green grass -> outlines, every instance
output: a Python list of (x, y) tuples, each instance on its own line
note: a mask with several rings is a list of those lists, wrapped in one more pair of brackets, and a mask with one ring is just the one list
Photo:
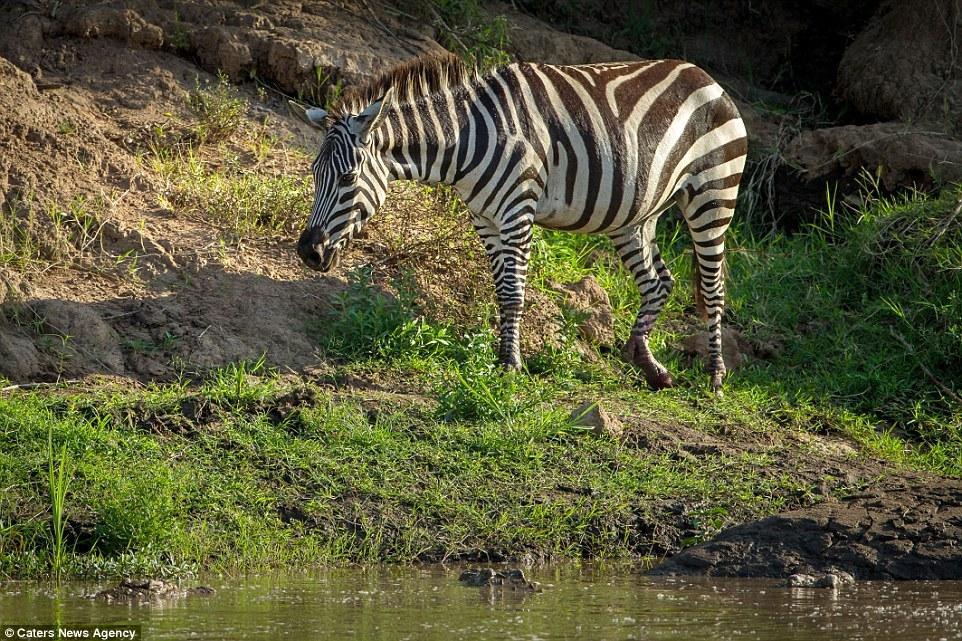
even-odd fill
[(302, 220), (303, 212), (309, 211), (311, 182), (307, 177), (267, 173), (258, 168), (243, 167), (238, 164), (206, 159), (191, 149), (180, 152), (158, 152), (151, 161), (152, 167), (167, 182), (161, 204), (183, 215), (208, 222), (223, 229), (236, 239), (254, 237), (277, 236), (293, 230)]
[[(962, 476), (962, 411), (955, 397), (962, 386), (962, 232), (956, 187), (936, 197), (913, 194), (888, 199), (868, 191), (859, 207), (829, 206), (815, 224), (792, 237), (761, 236), (742, 226), (731, 230), (728, 324), (771, 353), (731, 373), (721, 401), (710, 395), (701, 363), (686, 360), (675, 345), (696, 327), (691, 315), (690, 242), (674, 220), (664, 221), (658, 240), (678, 283), (652, 341), (656, 352), (677, 377), (679, 388), (654, 394), (646, 389), (635, 372), (607, 353), (586, 358), (574, 345), (576, 318), (565, 318), (565, 341), (529, 357), (524, 373), (503, 373), (496, 363), (489, 300), (457, 318), (432, 318), (421, 308), (417, 280), (403, 274), (387, 287), (369, 271), (356, 272), (326, 318), (307, 328), (324, 357), (327, 373), (312, 382), (282, 377), (265, 366), (269, 356), (166, 385), (76, 393), (16, 392), (0, 399), (0, 575), (186, 574), (204, 569), (235, 571), (332, 563), (456, 559), (484, 555), (548, 558), (636, 557), (709, 538), (722, 527), (821, 499), (821, 483), (839, 496), (872, 479), (827, 476), (817, 452), (802, 445), (825, 435), (847, 439), (859, 452), (887, 459), (890, 474), (905, 468)], [(636, 291), (604, 239), (538, 231), (531, 275), (532, 286), (552, 296), (554, 285), (593, 275), (607, 288), (617, 315), (617, 334), (626, 337), (638, 304)], [(574, 424), (568, 414), (585, 401), (599, 402), (628, 425), (624, 441), (598, 436)], [(729, 446), (694, 457), (683, 447), (713, 440)], [(358, 380), (371, 382), (372, 391), (338, 391)], [(50, 479), (54, 451), (68, 468)]]
[(158, 204), (181, 215), (221, 228), (221, 241), (229, 244), (255, 237), (275, 237), (292, 234), (309, 209), (313, 183), (304, 170), (309, 164), (308, 156), (271, 133), (267, 122), (252, 122), (246, 118), (248, 103), (223, 75), (215, 83), (197, 84), (187, 99), (188, 115), (182, 119), (169, 113), (166, 121), (155, 124), (144, 144), (141, 162), (164, 182)]
[(64, 505), (67, 492), (73, 471), (72, 461), (67, 455), (65, 443), (61, 448), (58, 460), (55, 460), (53, 444), (52, 428), (48, 433), (48, 487), (51, 515), (51, 539), (50, 543), (51, 553), (51, 573), (58, 577), (63, 569), (66, 556), (66, 543), (64, 537)]
[(71, 264), (82, 259), (119, 258), (107, 256), (101, 242), (101, 232), (111, 203), (106, 196), (90, 198), (79, 196), (66, 203), (43, 202), (34, 195), (22, 195), (9, 199), (0, 211), (0, 266), (23, 269), (40, 269)]
[[(43, 512), (35, 471), (48, 454), (40, 447), (49, 433), (77, 470), (63, 501), (66, 518), (63, 570), (74, 575), (134, 572), (179, 573), (207, 569), (239, 570), (311, 563), (435, 560), (487, 551), (543, 557), (605, 557), (647, 554), (655, 544), (650, 532), (637, 526), (644, 518), (657, 519), (658, 501), (672, 498), (733, 518), (776, 508), (798, 493), (794, 482), (747, 473), (758, 462), (742, 456), (720, 457), (708, 464), (630, 448), (572, 427), (563, 411), (532, 399), (529, 384), (519, 377), (516, 390), (530, 405), (494, 416), (444, 416), (418, 404), (384, 400), (375, 409), (309, 384), (289, 392), (275, 375), (239, 375), (237, 370), (215, 373), (198, 386), (170, 385), (133, 392), (108, 392), (59, 398), (25, 394), (0, 400), (0, 481), (7, 490), (0, 501), (10, 523), (0, 533), (0, 573), (23, 577), (51, 570), (36, 514)], [(691, 523), (689, 537), (709, 536), (725, 519)], [(290, 394), (307, 401), (289, 407), (283, 399)]]
[(508, 23), (503, 15), (490, 15), (478, 0), (417, 0), (412, 7), (434, 26), (437, 32), (438, 41), (447, 49), (458, 54), (470, 64), (485, 68), (510, 62), (511, 58), (506, 51), (508, 40)]
[[(813, 225), (792, 237), (758, 235), (745, 227), (736, 227), (729, 233), (728, 325), (738, 328), (751, 343), (768, 346), (775, 356), (757, 359), (729, 376), (725, 390), (737, 404), (803, 422), (823, 423), (866, 441), (885, 441), (886, 435), (899, 436), (926, 460), (925, 466), (958, 476), (962, 469), (962, 410), (957, 399), (962, 388), (962, 216), (958, 210), (962, 189), (949, 187), (937, 198), (918, 193), (886, 198), (869, 188), (860, 206), (838, 211), (832, 201)], [(552, 282), (569, 282), (591, 274), (607, 289), (618, 318), (617, 333), (626, 338), (639, 302), (633, 285), (603, 239), (542, 231), (535, 242), (533, 285), (550, 290)], [(685, 385), (697, 390), (705, 378), (700, 364), (688, 365), (675, 348), (692, 328), (690, 243), (680, 222), (669, 220), (660, 228), (659, 243), (676, 279), (676, 289), (652, 338), (656, 351)]]
[(198, 80), (194, 90), (188, 94), (188, 105), (196, 117), (194, 125), (194, 138), (198, 144), (204, 144), (229, 138), (241, 128), (247, 107), (246, 101), (240, 98), (235, 88), (231, 85), (227, 76), (220, 74), (216, 83), (203, 85)]

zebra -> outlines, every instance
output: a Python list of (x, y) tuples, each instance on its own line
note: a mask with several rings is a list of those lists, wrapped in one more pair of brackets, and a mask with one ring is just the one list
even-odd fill
[(452, 54), (416, 57), (351, 90), (330, 110), (291, 107), (308, 124), (326, 132), (311, 167), (316, 184), (311, 212), (297, 244), (297, 255), (312, 269), (326, 271), (335, 266), (344, 247), (384, 203), (390, 181), (404, 179), (451, 185), (464, 201), (490, 261), (499, 313), (499, 361), (508, 369), (521, 368), (519, 333), (534, 225), (580, 233), (606, 234), (634, 280), (642, 302), (621, 357), (639, 367), (653, 389), (672, 387), (675, 381), (649, 348), (649, 335), (675, 283), (654, 239), (658, 216), (677, 203), (693, 237), (696, 305), (709, 330), (708, 370), (713, 390), (720, 395), (726, 370), (721, 348), (724, 289), (725, 233), (731, 221), (747, 152), (746, 128), (733, 101), (705, 71), (681, 59), (578, 65), (511, 63), (483, 73), (467, 66)]

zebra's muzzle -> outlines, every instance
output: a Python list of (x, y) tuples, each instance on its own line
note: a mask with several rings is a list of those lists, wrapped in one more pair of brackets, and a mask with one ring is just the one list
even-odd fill
[(326, 272), (339, 263), (339, 247), (331, 247), (328, 242), (328, 234), (317, 227), (303, 231), (297, 245), (297, 253), (306, 266), (314, 270)]

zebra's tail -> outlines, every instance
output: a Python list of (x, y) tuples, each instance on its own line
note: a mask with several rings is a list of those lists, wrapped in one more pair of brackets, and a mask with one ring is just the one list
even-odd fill
[(697, 252), (692, 250), (693, 266), (693, 284), (694, 298), (697, 314), (703, 320), (707, 321), (708, 317), (707, 311), (702, 290), (701, 275)]

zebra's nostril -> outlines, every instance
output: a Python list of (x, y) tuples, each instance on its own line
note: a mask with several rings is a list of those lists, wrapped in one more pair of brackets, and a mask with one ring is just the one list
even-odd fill
[(318, 269), (321, 262), (321, 254), (317, 249), (322, 246), (316, 242), (317, 230), (306, 230), (301, 236), (297, 244), (297, 254), (306, 265), (313, 269)]

